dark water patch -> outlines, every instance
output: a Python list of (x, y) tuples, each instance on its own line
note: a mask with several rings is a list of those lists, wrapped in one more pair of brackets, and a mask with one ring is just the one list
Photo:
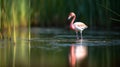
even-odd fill
[(59, 34), (63, 33), (63, 29), (59, 28), (41, 28), (33, 27), (35, 28), (31, 28), (31, 33), (34, 34)]

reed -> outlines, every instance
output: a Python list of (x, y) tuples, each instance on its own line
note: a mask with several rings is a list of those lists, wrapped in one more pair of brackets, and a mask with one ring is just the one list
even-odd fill
[[(28, 30), (29, 32), (30, 30), (29, 31), (30, 27), (30, 18), (31, 14), (30, 7), (30, 0), (11, 0), (13, 1), (7, 0), (0, 0), (1, 6), (0, 14), (0, 18), (1, 22), (0, 23), (0, 27), (2, 34), (3, 38), (7, 38), (7, 39), (11, 38), (9, 39), (13, 38), (14, 41), (16, 41), (16, 30), (19, 30), (21, 28), (27, 28)], [(14, 36), (12, 37), (10, 36)], [(29, 35), (30, 37), (30, 34)]]
[[(8, 38), (6, 39), (12, 38), (16, 38), (15, 30), (21, 28), (28, 28), (28, 31), (30, 31), (30, 29), (31, 25), (33, 25), (41, 27), (64, 27), (68, 25), (70, 23), (67, 23), (67, 19), (69, 12), (73, 11), (74, 12), (75, 12), (77, 16), (76, 21), (80, 21), (84, 22), (88, 25), (90, 30), (96, 29), (109, 30), (113, 28), (115, 26), (111, 25), (114, 23), (112, 22), (117, 22), (117, 24), (120, 20), (119, 19), (120, 15), (119, 12), (119, 8), (120, 4), (119, 3), (120, 1), (118, 0), (115, 1), (111, 0), (73, 0), (75, 1), (71, 0), (67, 1), (68, 0), (58, 0), (60, 1), (54, 0), (11, 0), (13, 1), (7, 0), (0, 0), (0, 34), (0, 38)], [(29, 33), (29, 38), (30, 36), (30, 32)], [(15, 37), (10, 37), (13, 36)]]
[[(2, 38), (1, 29), (1, 16), (2, 10), (1, 5), (0, 6), (0, 40)], [(1, 0), (0, 1), (0, 3), (1, 4)]]

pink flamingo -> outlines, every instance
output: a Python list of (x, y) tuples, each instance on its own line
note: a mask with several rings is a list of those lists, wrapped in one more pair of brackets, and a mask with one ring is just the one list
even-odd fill
[(68, 17), (68, 19), (71, 19), (72, 17), (72, 20), (70, 24), (70, 29), (75, 30), (77, 39), (79, 39), (78, 33), (80, 30), (81, 36), (81, 40), (82, 38), (82, 31), (88, 27), (87, 25), (86, 25), (82, 22), (74, 22), (76, 18), (76, 16), (74, 12), (71, 12)]

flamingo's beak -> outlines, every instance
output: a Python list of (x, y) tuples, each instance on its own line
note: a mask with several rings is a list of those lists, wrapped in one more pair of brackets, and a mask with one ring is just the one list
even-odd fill
[(87, 24), (85, 28), (88, 28)]
[(71, 19), (71, 15), (70, 17), (69, 15), (68, 20)]

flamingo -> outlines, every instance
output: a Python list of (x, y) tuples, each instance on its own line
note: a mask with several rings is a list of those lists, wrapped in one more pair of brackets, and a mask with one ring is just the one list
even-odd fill
[(72, 20), (70, 24), (70, 29), (75, 30), (77, 39), (79, 39), (78, 32), (80, 32), (81, 36), (81, 40), (82, 38), (82, 31), (87, 28), (88, 28), (88, 26), (82, 22), (74, 22), (76, 18), (76, 16), (74, 12), (70, 12), (69, 17), (68, 15), (68, 20), (72, 18)]

